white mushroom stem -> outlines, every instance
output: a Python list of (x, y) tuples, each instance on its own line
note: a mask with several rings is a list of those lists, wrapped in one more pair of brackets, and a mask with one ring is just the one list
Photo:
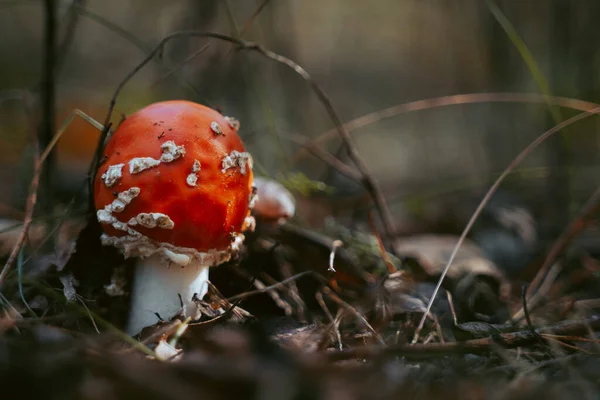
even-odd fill
[(208, 291), (209, 266), (195, 259), (191, 260), (187, 265), (183, 266), (172, 263), (168, 264), (162, 256), (156, 254), (136, 261), (134, 281), (131, 296), (131, 305), (127, 329), (127, 334), (136, 335), (145, 327), (156, 324), (159, 320), (157, 314), (164, 320), (168, 321), (182, 310), (184, 317), (196, 318), (196, 306), (193, 300), (194, 295), (201, 300)]
[[(164, 320), (168, 321), (181, 312), (186, 317), (197, 318), (197, 308), (193, 300), (194, 296), (199, 299), (203, 298), (208, 290), (208, 269), (228, 261), (239, 249), (244, 240), (244, 235), (240, 233), (235, 234), (229, 247), (223, 250), (212, 249), (206, 252), (201, 252), (193, 248), (179, 247), (166, 243), (157, 243), (121, 222), (129, 234), (125, 236), (110, 236), (103, 233), (100, 238), (102, 244), (106, 246), (114, 246), (122, 252), (125, 258), (137, 257), (131, 296), (131, 304), (127, 330), (130, 335), (136, 335), (145, 327), (156, 324), (159, 320), (157, 313)], [(154, 226), (166, 228), (172, 227), (171, 220), (161, 213), (145, 213), (128, 222), (133, 225)], [(109, 212), (106, 217), (112, 217)]]

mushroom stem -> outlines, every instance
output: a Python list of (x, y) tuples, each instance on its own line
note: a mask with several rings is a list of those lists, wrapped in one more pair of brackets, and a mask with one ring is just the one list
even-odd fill
[(184, 267), (176, 264), (168, 265), (160, 255), (153, 255), (147, 258), (137, 260), (131, 296), (131, 305), (127, 328), (127, 333), (132, 336), (138, 334), (145, 327), (153, 325), (159, 321), (157, 314), (164, 320), (168, 321), (174, 316), (178, 314), (183, 307), (184, 317), (196, 317), (196, 306), (193, 300), (194, 294), (200, 299), (204, 297), (208, 290), (209, 267), (193, 260)]

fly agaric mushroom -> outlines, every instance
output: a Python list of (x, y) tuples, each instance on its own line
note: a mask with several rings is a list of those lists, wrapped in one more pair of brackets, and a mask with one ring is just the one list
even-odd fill
[(293, 217), (295, 213), (295, 200), (293, 196), (287, 188), (277, 181), (256, 176), (254, 179), (254, 186), (256, 187), (257, 199), (253, 208), (253, 213), (259, 222), (280, 224)]
[(112, 135), (105, 149), (105, 160), (99, 168), (94, 182), (97, 217), (104, 230), (101, 239), (103, 245), (112, 245), (121, 251), (126, 258), (137, 257), (127, 332), (132, 335), (157, 322), (157, 314), (166, 319), (172, 318), (183, 307), (183, 316), (195, 318), (196, 312), (195, 299), (201, 299), (208, 291), (208, 268), (228, 261), (238, 250), (244, 239), (243, 231), (254, 226), (254, 220), (249, 214), (255, 199), (253, 187), (252, 157), (245, 150), (238, 133), (239, 122), (207, 107), (187, 101), (166, 101), (149, 105), (127, 118)]

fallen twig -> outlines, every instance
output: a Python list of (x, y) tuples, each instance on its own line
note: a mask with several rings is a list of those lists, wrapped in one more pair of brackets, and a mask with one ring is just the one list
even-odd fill
[(539, 342), (539, 336), (544, 338), (543, 334), (547, 333), (556, 335), (581, 336), (588, 333), (588, 325), (594, 330), (600, 330), (600, 316), (597, 315), (582, 321), (568, 321), (552, 326), (536, 329), (535, 334), (529, 329), (521, 331), (506, 333), (499, 333), (490, 337), (459, 342), (435, 343), (425, 345), (421, 344), (360, 347), (349, 350), (327, 352), (324, 356), (328, 361), (338, 361), (359, 358), (377, 358), (391, 356), (400, 356), (410, 358), (425, 358), (453, 354), (479, 354), (491, 352), (494, 346), (500, 345), (504, 348), (509, 349), (532, 345)]

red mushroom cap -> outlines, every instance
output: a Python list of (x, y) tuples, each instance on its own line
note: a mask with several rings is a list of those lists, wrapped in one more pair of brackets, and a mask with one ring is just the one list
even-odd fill
[(295, 213), (295, 200), (291, 192), (282, 184), (275, 180), (258, 177), (254, 177), (254, 184), (257, 189), (257, 199), (253, 208), (254, 215), (260, 220), (270, 222), (283, 222), (293, 217)]
[(112, 135), (105, 149), (105, 159), (98, 170), (95, 181), (95, 202), (98, 218), (105, 232), (102, 242), (122, 248), (126, 255), (149, 255), (161, 247), (179, 253), (182, 247), (185, 252), (223, 252), (231, 248), (232, 243), (243, 240), (242, 230), (252, 221), (247, 220), (252, 193), (252, 159), (245, 149), (237, 131), (239, 124), (232, 118), (225, 117), (213, 109), (187, 101), (166, 101), (149, 105), (127, 118)]

